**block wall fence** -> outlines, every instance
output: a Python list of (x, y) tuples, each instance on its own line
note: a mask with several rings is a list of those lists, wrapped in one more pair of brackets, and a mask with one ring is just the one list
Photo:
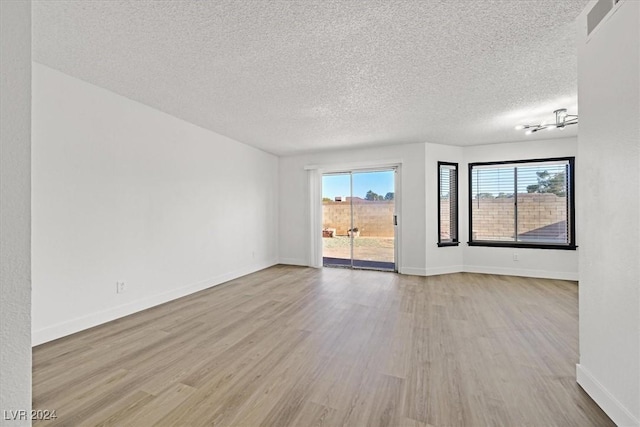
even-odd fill
[[(353, 204), (354, 208), (354, 227), (357, 227), (361, 236), (366, 237), (394, 237), (394, 231), (393, 219), (394, 211), (394, 201), (360, 201)], [(351, 206), (349, 202), (323, 201), (323, 228), (336, 229), (336, 235), (347, 235), (347, 231), (351, 228)]]
[[(472, 200), (471, 205), (474, 221), (474, 235), (476, 239), (494, 240), (513, 236), (514, 230), (514, 214), (515, 210), (513, 198), (484, 198)], [(567, 217), (566, 198), (549, 193), (538, 194), (523, 193), (518, 195), (518, 232), (522, 234), (564, 221)], [(354, 226), (358, 228), (361, 236), (378, 237), (394, 237), (393, 223), (394, 205), (393, 201), (361, 201), (354, 204)], [(336, 235), (346, 235), (351, 223), (349, 202), (323, 201), (323, 228), (336, 229)], [(441, 200), (441, 219), (444, 230), (448, 229), (449, 221), (449, 205), (447, 200)], [(460, 241), (465, 240), (468, 236), (459, 236)], [(467, 221), (466, 217), (461, 217), (460, 221)]]
[[(514, 215), (515, 209), (513, 198), (483, 198), (471, 200), (471, 206), (473, 217), (473, 231), (475, 239), (486, 240), (494, 240), (506, 237), (512, 237), (514, 233), (515, 221)], [(524, 193), (518, 195), (518, 233), (522, 234), (565, 221), (567, 217), (567, 199), (550, 193)], [(465, 240), (468, 236), (461, 236)]]

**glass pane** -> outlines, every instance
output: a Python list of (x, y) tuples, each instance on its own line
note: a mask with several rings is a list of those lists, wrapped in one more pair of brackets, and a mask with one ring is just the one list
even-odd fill
[(351, 266), (351, 252), (350, 239), (348, 236), (348, 231), (351, 227), (351, 211), (349, 199), (350, 197), (351, 178), (350, 174), (338, 174), (334, 175), (323, 175), (322, 182), (323, 210), (323, 265), (340, 265)]
[(394, 171), (376, 171), (374, 172), (361, 172), (353, 174), (353, 227), (349, 234), (353, 241), (353, 265), (358, 267), (395, 270), (394, 240), (395, 233), (394, 218), (395, 207), (394, 202), (395, 195), (394, 191)]
[(568, 243), (567, 200), (567, 163), (552, 165), (529, 165), (517, 168), (518, 198), (517, 240), (521, 242), (536, 243)]
[(471, 206), (472, 212), (472, 240), (491, 241), (515, 241), (515, 232), (514, 167), (508, 167), (504, 168), (496, 167), (491, 169), (485, 168), (472, 170)]

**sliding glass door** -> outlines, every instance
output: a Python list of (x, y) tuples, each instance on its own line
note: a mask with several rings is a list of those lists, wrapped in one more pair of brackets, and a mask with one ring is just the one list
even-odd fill
[(351, 193), (351, 173), (340, 173), (323, 175), (322, 183), (323, 209), (323, 266), (352, 266), (352, 249), (350, 232), (352, 228)]
[(323, 265), (330, 267), (344, 267), (396, 271), (395, 248), (396, 224), (395, 193), (395, 169), (353, 171), (323, 175), (322, 185), (323, 189)]

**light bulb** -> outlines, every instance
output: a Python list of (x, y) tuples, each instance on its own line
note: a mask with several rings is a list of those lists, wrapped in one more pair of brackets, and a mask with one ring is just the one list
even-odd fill
[(515, 130), (521, 130), (525, 129), (525, 126), (523, 125), (517, 125), (516, 127), (515, 125)]
[(525, 133), (526, 135), (530, 135), (534, 132), (530, 129), (526, 131)]
[(551, 130), (556, 129), (556, 125), (550, 125), (546, 128), (549, 130)]

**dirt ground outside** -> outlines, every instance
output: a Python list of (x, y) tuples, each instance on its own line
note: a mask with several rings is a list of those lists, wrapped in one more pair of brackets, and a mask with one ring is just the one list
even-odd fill
[[(394, 262), (394, 238), (390, 237), (365, 237), (362, 236), (354, 238), (354, 258), (360, 260), (387, 262)], [(331, 238), (323, 238), (323, 256), (328, 257), (346, 259), (350, 259), (351, 255), (350, 248), (350, 237), (344, 236), (338, 236)]]

